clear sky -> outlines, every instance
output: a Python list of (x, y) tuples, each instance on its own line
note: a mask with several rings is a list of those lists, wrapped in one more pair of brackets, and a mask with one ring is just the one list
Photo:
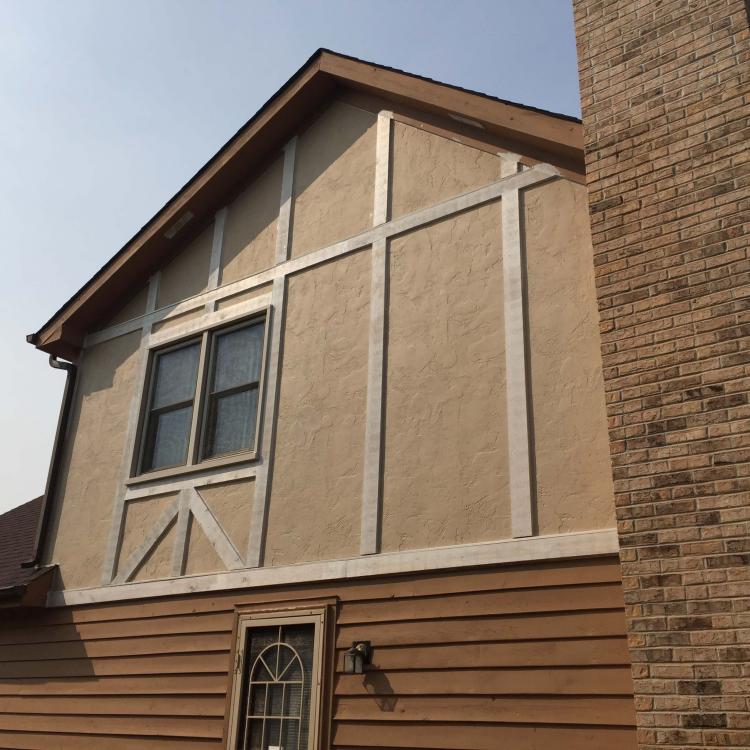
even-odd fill
[(65, 374), (47, 367), (46, 356), (26, 343), (25, 335), (35, 330), (129, 239), (320, 46), (522, 103), (576, 116), (580, 115), (571, 0), (263, 0), (0, 0), (0, 250), (5, 281), (0, 299), (0, 334), (6, 356), (0, 372), (0, 513), (43, 492)]

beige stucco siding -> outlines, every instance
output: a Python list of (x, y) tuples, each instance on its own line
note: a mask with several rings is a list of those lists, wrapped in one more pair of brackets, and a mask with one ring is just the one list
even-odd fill
[(147, 285), (134, 293), (114, 315), (100, 327), (103, 328), (133, 319), (144, 314), (146, 310), (148, 291)]
[(265, 561), (269, 565), (352, 556), (358, 554), (363, 461), (368, 345), (370, 258), (368, 252), (360, 252), (291, 278), (288, 287), (288, 300), (274, 470)]
[(168, 578), (171, 574), (172, 566), (172, 553), (174, 536), (176, 532), (173, 524), (154, 548), (146, 557), (133, 576), (131, 580), (138, 581), (143, 581)]
[[(436, 221), (390, 240), (387, 263), (381, 485), (380, 550), (389, 552), (500, 540), (511, 536), (501, 202), (496, 202)], [(269, 566), (356, 557), (360, 552), (366, 422), (377, 430), (377, 408), (367, 413), (371, 312), (380, 299), (370, 302), (372, 253), (369, 247), (287, 276), (285, 309), (274, 309), (270, 320), (285, 320), (280, 335), (275, 448), (261, 442), (259, 460), (245, 460), (243, 471), (258, 471), (257, 488), (270, 487), (260, 563)], [(533, 511), (536, 532), (546, 534), (611, 527), (615, 525), (585, 188), (560, 179), (522, 193), (521, 204), (528, 302), (527, 333)], [(141, 397), (137, 363), (139, 331), (88, 348), (82, 360), (70, 434), (65, 452), (50, 561), (60, 564), (64, 586), (77, 589), (100, 584), (109, 539), (119, 526), (111, 516), (131, 455), (125, 455), (130, 406)], [(291, 254), (297, 258), (371, 228), (373, 219), (377, 115), (337, 100), (298, 134), (290, 231)], [(392, 216), (404, 215), (500, 180), (501, 157), (396, 121), (392, 122)], [(218, 283), (228, 285), (274, 265), (284, 157), (277, 154), (228, 202)], [(186, 227), (184, 249), (161, 269), (157, 306), (179, 303), (207, 288), (214, 223), (198, 232)], [(194, 488), (242, 558), (253, 532), (256, 479), (233, 480)], [(145, 539), (175, 495), (127, 502), (118, 570)], [(280, 290), (266, 277), (263, 285), (245, 290), (240, 283), (212, 308), (204, 304), (152, 327), (159, 336), (210, 314), (231, 321), (231, 307)], [(226, 566), (196, 519), (190, 526), (184, 570), (189, 575), (223, 571)], [(175, 523), (134, 574), (135, 580), (171, 577)], [(112, 320), (144, 314), (146, 294), (141, 284)], [(212, 479), (238, 465), (212, 469)], [(266, 377), (274, 370), (275, 358), (268, 355)]]
[(135, 386), (140, 335), (132, 333), (87, 349), (81, 365), (67, 445), (61, 472), (56, 521), (53, 525), (51, 559), (60, 564), (63, 583), (71, 588), (98, 585), (101, 579), (103, 561), (111, 525), (113, 504), (121, 478), (120, 472), (125, 456), (125, 444), (128, 415)]
[(302, 255), (354, 235), (371, 226), (374, 195), (376, 115), (336, 101), (298, 138), (294, 182), (295, 197), (291, 239), (293, 257)]
[(394, 218), (435, 204), (478, 188), (500, 179), (501, 161), (499, 156), (479, 150), (403, 123), (395, 122), (393, 126), (393, 163), (391, 214)]
[(382, 539), (384, 551), (429, 547), (504, 538), (510, 535), (505, 408), (500, 206), (495, 204), (448, 219), (393, 241), (390, 252), (390, 288)]
[(248, 276), (270, 267), (274, 264), (283, 162), (283, 157), (277, 157), (270, 166), (232, 201), (228, 207), (224, 229), (221, 265), (220, 283), (225, 284)]
[(213, 222), (204, 229), (169, 263), (161, 271), (157, 301), (157, 306), (161, 307), (178, 302), (206, 290), (213, 238)]
[(539, 533), (544, 534), (611, 527), (615, 525), (613, 489), (608, 448), (607, 428), (598, 331), (598, 320), (585, 187), (561, 180), (525, 191), (523, 198), (528, 280), (531, 369), (531, 394), (534, 418), (534, 441)]
[[(131, 555), (139, 548), (154, 526), (169, 507), (173, 505), (177, 496), (175, 492), (164, 496), (131, 500), (126, 503), (121, 545), (119, 555), (117, 570), (118, 574), (124, 570)], [(171, 564), (165, 571), (167, 575), (171, 568)]]

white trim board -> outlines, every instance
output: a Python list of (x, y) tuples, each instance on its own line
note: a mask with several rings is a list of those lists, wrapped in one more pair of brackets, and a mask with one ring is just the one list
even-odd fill
[[(388, 239), (382, 238), (373, 243), (371, 251), (371, 279), (368, 351), (367, 404), (360, 532), (360, 554), (376, 554), (379, 550), (379, 534), (381, 511), (381, 484), (384, 378), (386, 338), (386, 311), (388, 267)], [(379, 114), (377, 124), (376, 162), (373, 212), (373, 222), (375, 226), (385, 223), (388, 219), (392, 126), (392, 113), (383, 111)]]
[(340, 560), (250, 569), (156, 581), (126, 583), (98, 588), (54, 591), (48, 595), (47, 606), (54, 607), (91, 604), (195, 593), (341, 580), (368, 576), (401, 574), (482, 566), (508, 564), (618, 554), (619, 547), (616, 529), (605, 529), (447, 547), (369, 555)]
[(171, 318), (176, 317), (242, 292), (318, 265), (340, 256), (362, 249), (381, 239), (388, 239), (471, 208), (475, 208), (501, 198), (505, 192), (518, 190), (559, 177), (558, 171), (549, 165), (539, 164), (530, 169), (501, 179), (484, 187), (378, 225), (355, 236), (299, 257), (291, 259), (248, 277), (202, 293), (193, 297), (90, 334), (84, 340), (84, 349)]

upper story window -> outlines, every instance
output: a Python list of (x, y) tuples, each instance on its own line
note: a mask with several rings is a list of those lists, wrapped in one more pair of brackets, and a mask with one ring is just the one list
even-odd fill
[(142, 411), (133, 473), (139, 475), (202, 468), (213, 464), (252, 459), (256, 453), (259, 409), (266, 334), (266, 320), (264, 316), (232, 326), (209, 331), (152, 352)]

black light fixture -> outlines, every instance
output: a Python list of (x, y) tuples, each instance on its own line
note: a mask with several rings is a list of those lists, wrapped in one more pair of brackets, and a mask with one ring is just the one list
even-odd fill
[(345, 652), (344, 657), (344, 673), (349, 674), (362, 674), (364, 671), (364, 666), (371, 664), (373, 650), (370, 641), (356, 641), (352, 643), (352, 647)]

